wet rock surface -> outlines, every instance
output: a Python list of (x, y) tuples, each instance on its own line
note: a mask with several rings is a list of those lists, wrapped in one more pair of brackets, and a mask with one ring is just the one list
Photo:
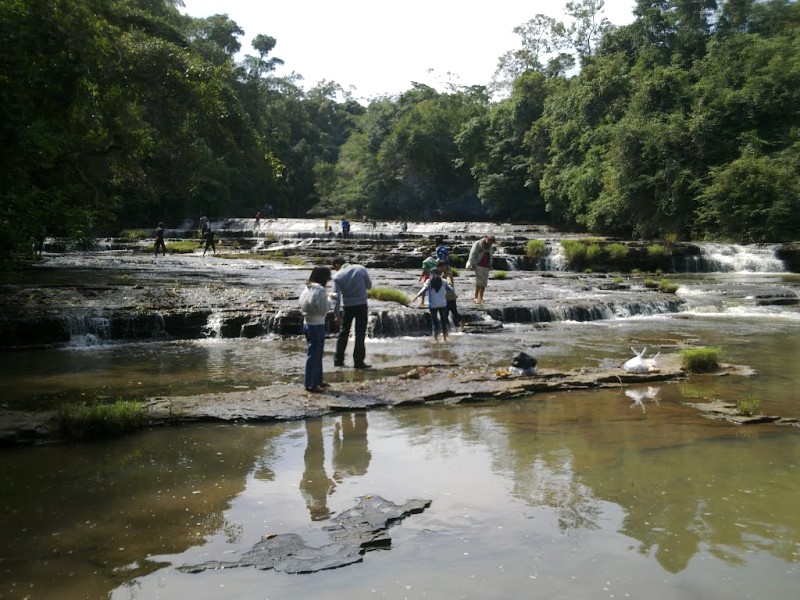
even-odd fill
[(703, 403), (692, 403), (688, 405), (698, 410), (706, 417), (713, 420), (720, 420), (739, 425), (746, 425), (770, 423), (781, 425), (787, 425), (796, 427), (800, 427), (800, 420), (793, 418), (786, 418), (778, 416), (758, 414), (759, 415), (745, 415), (741, 413), (736, 404), (717, 400)]
[(409, 516), (423, 511), (431, 505), (431, 500), (413, 499), (399, 505), (374, 495), (360, 497), (357, 505), (333, 518), (322, 530), (331, 541), (321, 546), (310, 546), (300, 535), (292, 533), (268, 535), (236, 561), (211, 561), (195, 565), (181, 566), (178, 570), (189, 573), (198, 573), (206, 570), (242, 567), (253, 567), (263, 570), (272, 569), (292, 574), (313, 573), (318, 571), (338, 568), (362, 561), (364, 553), (371, 550), (389, 548), (392, 544), (387, 528)]
[[(363, 381), (338, 383), (327, 388), (321, 393), (309, 393), (300, 385), (277, 383), (255, 389), (183, 396), (155, 397), (143, 403), (149, 425), (173, 425), (204, 422), (263, 422), (295, 420), (316, 417), (332, 413), (437, 403), (458, 404), (501, 402), (540, 394), (592, 389), (617, 388), (648, 383), (679, 380), (688, 377), (680, 365), (679, 355), (660, 355), (657, 369), (644, 373), (628, 373), (621, 366), (608, 368), (582, 368), (566, 371), (539, 368), (533, 375), (514, 375), (507, 369), (491, 369), (476, 367), (458, 367), (444, 364), (411, 367), (398, 374), (388, 374)], [(40, 412), (0, 411), (0, 444), (5, 445), (59, 440), (55, 412)], [(716, 375), (754, 376), (754, 372), (746, 366), (723, 364)], [(788, 419), (734, 419), (735, 415), (728, 412), (729, 421), (739, 424), (771, 423), (788, 425), (795, 423)], [(688, 405), (700, 411), (704, 405)]]

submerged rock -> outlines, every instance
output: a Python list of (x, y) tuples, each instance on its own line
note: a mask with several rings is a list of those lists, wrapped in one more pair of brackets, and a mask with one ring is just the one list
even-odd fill
[(322, 528), (332, 542), (321, 546), (309, 546), (300, 535), (291, 533), (266, 536), (237, 561), (211, 561), (195, 565), (180, 566), (178, 570), (188, 573), (198, 573), (211, 569), (221, 569), (251, 566), (263, 570), (271, 569), (294, 574), (309, 573), (338, 568), (362, 561), (364, 552), (380, 548), (387, 548), (392, 544), (387, 528), (408, 516), (422, 512), (431, 505), (431, 500), (412, 499), (401, 506), (375, 495), (359, 497), (359, 504), (334, 518), (331, 524)]

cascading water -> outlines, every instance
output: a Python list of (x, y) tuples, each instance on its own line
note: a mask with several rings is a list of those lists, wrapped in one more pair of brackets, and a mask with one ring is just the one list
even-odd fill
[(708, 273), (719, 272), (753, 272), (766, 273), (785, 272), (785, 267), (783, 261), (776, 257), (776, 247), (771, 245), (746, 245), (710, 243), (697, 244), (701, 251), (701, 255), (687, 258), (683, 269), (688, 272)]
[(567, 270), (568, 265), (565, 253), (563, 247), (560, 242), (556, 240), (557, 241), (549, 241), (546, 246), (546, 253), (544, 259), (544, 271), (563, 271)]
[(91, 315), (71, 315), (63, 317), (63, 322), (66, 330), (69, 336), (69, 341), (67, 345), (74, 348), (79, 348), (98, 345), (111, 338), (111, 321), (106, 317)]
[(222, 338), (222, 329), (224, 321), (223, 314), (214, 312), (210, 314), (206, 325), (204, 331), (205, 336), (209, 338)]

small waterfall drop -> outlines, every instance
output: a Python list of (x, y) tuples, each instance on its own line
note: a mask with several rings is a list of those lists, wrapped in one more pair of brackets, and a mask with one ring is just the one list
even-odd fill
[(224, 321), (223, 315), (220, 313), (211, 313), (208, 317), (207, 323), (204, 329), (205, 336), (209, 338), (222, 338), (222, 329)]
[(111, 322), (107, 317), (91, 315), (72, 315), (64, 318), (64, 324), (69, 336), (68, 347), (80, 348), (99, 345), (111, 337)]
[(767, 245), (748, 245), (709, 243), (698, 244), (702, 253), (685, 266), (688, 272), (756, 272), (765, 273), (785, 271), (784, 263), (775, 254), (775, 246)]
[(544, 271), (566, 271), (568, 266), (564, 249), (559, 240), (555, 240), (553, 241), (549, 241), (546, 246), (546, 253), (544, 259)]

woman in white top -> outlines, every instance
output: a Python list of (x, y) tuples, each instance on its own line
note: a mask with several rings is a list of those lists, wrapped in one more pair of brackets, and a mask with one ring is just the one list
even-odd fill
[(304, 316), (304, 324), (303, 328), (307, 343), (307, 354), (305, 366), (304, 387), (308, 392), (317, 393), (323, 392), (321, 388), (328, 387), (323, 381), (323, 373), (322, 362), (324, 349), (326, 317), (329, 309), (326, 286), (331, 277), (331, 270), (327, 267), (318, 266), (313, 269), (305, 287), (300, 295), (299, 304)]
[(448, 335), (448, 318), (447, 293), (454, 293), (453, 287), (448, 283), (442, 279), (440, 268), (433, 268), (430, 272), (430, 277), (423, 287), (412, 300), (419, 298), (423, 298), (427, 293), (432, 325), (432, 332), (436, 341), (439, 341), (440, 330), (444, 341), (447, 341)]

